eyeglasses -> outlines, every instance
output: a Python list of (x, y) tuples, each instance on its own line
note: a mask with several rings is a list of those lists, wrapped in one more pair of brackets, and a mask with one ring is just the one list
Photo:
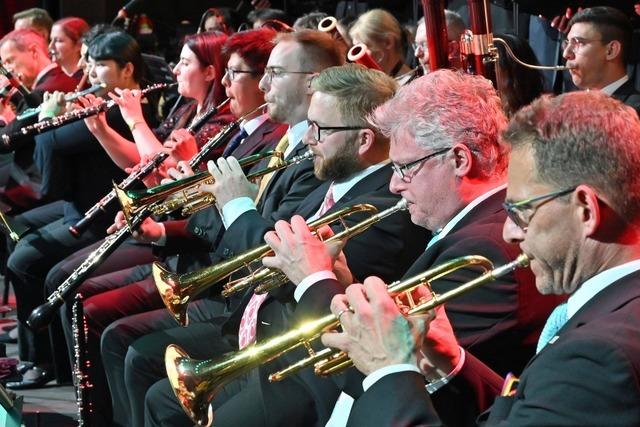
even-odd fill
[(408, 183), (412, 179), (415, 172), (411, 174), (411, 170), (415, 168), (416, 166), (421, 165), (428, 160), (438, 155), (440, 155), (450, 150), (450, 146), (449, 148), (442, 148), (430, 154), (411, 162), (401, 165), (394, 163), (393, 162), (391, 166), (393, 171), (404, 181)]
[(315, 74), (315, 72), (307, 71), (291, 71), (285, 70), (281, 68), (271, 67), (266, 67), (264, 73), (266, 78), (271, 82), (274, 77), (279, 78), (286, 74)]
[(427, 51), (427, 47), (426, 42), (413, 42), (412, 45), (414, 52), (418, 50), (419, 47), (422, 51)]
[(564, 52), (568, 47), (570, 51), (575, 52), (580, 50), (586, 46), (587, 44), (599, 41), (604, 41), (601, 39), (588, 39), (581, 37), (571, 37), (573, 38), (566, 39), (562, 41), (562, 49)]
[[(556, 198), (572, 193), (576, 187), (566, 189), (552, 192), (517, 202), (512, 203), (508, 202), (503, 202), (503, 207), (506, 211), (509, 218), (520, 228), (524, 231), (526, 231), (530, 222), (538, 208), (550, 201)], [(532, 206), (533, 203), (543, 201), (536, 206)]]
[(325, 130), (330, 131), (335, 131), (356, 130), (367, 129), (366, 127), (358, 126), (322, 126), (318, 125), (315, 121), (309, 121), (310, 128), (312, 132), (314, 140), (318, 142), (322, 142), (321, 140), (322, 136), (321, 135), (321, 131)]
[(260, 74), (254, 71), (246, 70), (238, 70), (231, 68), (225, 68), (225, 74), (229, 79), (230, 81), (234, 81), (238, 74), (249, 74), (255, 75)]

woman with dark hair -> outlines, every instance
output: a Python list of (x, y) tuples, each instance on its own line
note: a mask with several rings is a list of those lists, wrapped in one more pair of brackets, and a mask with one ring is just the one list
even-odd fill
[[(499, 42), (494, 43), (498, 50), (499, 58), (497, 66), (497, 89), (502, 101), (503, 110), (509, 118), (522, 107), (529, 104), (544, 93), (544, 76), (541, 71), (524, 66), (515, 61), (507, 52), (504, 45)], [(505, 41), (519, 60), (532, 65), (540, 65), (531, 47), (524, 39), (512, 34), (496, 34), (495, 37)]]
[[(25, 323), (32, 310), (44, 302), (43, 293), (45, 278), (52, 266), (78, 250), (104, 237), (117, 208), (111, 208), (107, 214), (97, 220), (79, 238), (69, 234), (68, 227), (78, 221), (86, 210), (93, 205), (100, 196), (111, 190), (113, 180), (120, 181), (126, 175), (110, 159), (90, 132), (83, 121), (76, 121), (37, 136), (34, 159), (43, 177), (42, 192), (50, 200), (64, 200), (64, 204), (54, 203), (34, 209), (23, 214), (17, 218), (31, 225), (32, 230), (17, 243), (7, 262), (7, 270), (15, 291), (18, 315), (19, 357), (25, 363), (23, 381), (8, 383), (7, 387), (17, 389), (40, 387), (54, 377), (52, 356), (69, 364), (64, 344), (54, 345), (54, 351), (62, 354), (51, 355), (47, 331), (36, 332), (29, 329)], [(89, 46), (88, 75), (92, 84), (104, 84), (107, 90), (122, 88), (133, 90), (140, 88), (140, 80), (144, 75), (140, 51), (135, 40), (125, 33), (111, 33), (96, 37)], [(110, 109), (106, 114), (106, 121), (125, 138), (131, 138), (130, 130), (117, 109)], [(154, 124), (155, 118), (152, 105), (144, 104), (144, 118)], [(59, 380), (65, 379), (65, 365), (56, 366)], [(51, 330), (54, 341), (60, 343), (61, 333), (59, 328)]]
[(59, 20), (54, 23), (51, 30), (49, 49), (52, 58), (62, 69), (67, 75), (72, 76), (80, 80), (82, 76), (82, 71), (79, 66), (81, 43), (81, 38), (85, 32), (89, 29), (88, 23), (81, 18), (75, 17), (68, 17)]
[[(109, 96), (116, 101), (125, 120), (129, 124), (136, 144), (137, 153), (130, 153), (131, 143), (109, 129), (100, 116), (87, 120), (90, 129), (116, 162), (123, 168), (131, 167), (163, 150), (169, 150), (172, 157), (165, 162), (165, 166), (174, 166), (177, 161), (190, 159), (206, 141), (217, 133), (221, 128), (233, 119), (227, 106), (212, 117), (192, 136), (184, 129), (196, 121), (210, 109), (221, 103), (225, 98), (224, 88), (221, 83), (227, 58), (221, 50), (227, 36), (221, 33), (201, 33), (186, 37), (179, 60), (173, 71), (177, 81), (179, 94), (189, 100), (154, 130), (143, 120), (141, 106), (142, 99), (139, 91), (131, 90), (117, 90)], [(222, 151), (222, 147), (213, 156), (217, 157)]]

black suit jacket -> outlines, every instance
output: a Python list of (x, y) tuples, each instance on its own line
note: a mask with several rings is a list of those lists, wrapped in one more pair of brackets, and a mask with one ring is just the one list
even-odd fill
[[(640, 273), (636, 272), (620, 279), (599, 293), (580, 309), (558, 333), (558, 338), (533, 358), (524, 370), (515, 397), (499, 397), (490, 410), (479, 419), (479, 426), (602, 426), (606, 425), (627, 426), (640, 426), (640, 413), (637, 403), (640, 399), (640, 357)], [(400, 412), (400, 404), (385, 405), (385, 423), (376, 418), (377, 425), (441, 425), (423, 388), (404, 380), (402, 388), (390, 389), (391, 384), (383, 382), (377, 383), (354, 405), (350, 425), (364, 425), (374, 403), (370, 398), (388, 393), (400, 394), (410, 401), (413, 414), (409, 417)], [(476, 369), (464, 369), (458, 380), (478, 379), (482, 366), (476, 364)], [(478, 363), (469, 354), (471, 363)], [(398, 424), (395, 420), (404, 420)]]
[(640, 116), (640, 92), (637, 91), (631, 78), (626, 82), (612, 94), (612, 97), (634, 108)]
[[(364, 277), (372, 273), (390, 281), (399, 278), (427, 243), (429, 232), (412, 224), (407, 211), (393, 215), (373, 226), (363, 233), (348, 240), (344, 250), (350, 268), (356, 277)], [(303, 356), (305, 351), (295, 352), (259, 368), (257, 391), (262, 395), (261, 401), (267, 412), (296, 411), (296, 420), (306, 416), (304, 425), (323, 425), (327, 421), (340, 390), (334, 380), (316, 377), (309, 369), (275, 386), (267, 381), (268, 374), (287, 365)], [(257, 341), (260, 342), (289, 330), (301, 319), (329, 313), (328, 299), (322, 297), (323, 304), (313, 305), (313, 310), (303, 307), (297, 307), (293, 297), (293, 286), (289, 285), (272, 292), (260, 309), (258, 320)], [(392, 172), (391, 168), (387, 165), (363, 179), (342, 197), (327, 213), (333, 212), (343, 207), (361, 203), (369, 203), (382, 210), (396, 204), (400, 197), (390, 193), (388, 187)], [(297, 213), (305, 217), (315, 214), (323, 200), (330, 183), (325, 182), (300, 203)], [(241, 316), (252, 294), (252, 290), (245, 294), (223, 326), (224, 335), (237, 337)], [(265, 231), (272, 228), (274, 222), (260, 217), (259, 224), (253, 224), (254, 229), (261, 228)], [(364, 219), (363, 215), (346, 218), (346, 224), (351, 225)], [(253, 237), (262, 241), (263, 231)]]

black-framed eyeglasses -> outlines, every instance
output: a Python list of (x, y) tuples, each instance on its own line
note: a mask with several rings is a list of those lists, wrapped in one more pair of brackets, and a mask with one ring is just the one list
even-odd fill
[[(566, 189), (552, 192), (517, 202), (504, 202), (503, 207), (506, 211), (509, 218), (520, 228), (524, 231), (526, 231), (530, 222), (538, 208), (550, 201), (556, 198), (572, 193), (577, 187), (572, 187)], [(542, 202), (534, 206), (532, 205), (537, 202)]]
[(409, 183), (413, 175), (410, 171), (420, 165), (421, 165), (428, 160), (436, 156), (444, 153), (449, 151), (451, 147), (438, 149), (434, 152), (430, 154), (418, 159), (402, 165), (394, 163), (391, 164), (392, 169), (402, 180)]
[(315, 74), (315, 72), (309, 71), (291, 71), (276, 67), (266, 67), (264, 74), (270, 82), (274, 77), (279, 78), (286, 74)]
[(309, 121), (309, 125), (312, 131), (312, 135), (315, 141), (320, 142), (322, 137), (321, 133), (324, 129), (324, 131), (338, 131), (355, 130), (368, 129), (367, 127), (359, 126), (322, 126), (318, 125), (315, 121)]
[(229, 79), (230, 81), (234, 81), (238, 74), (247, 74), (255, 75), (260, 74), (254, 71), (248, 70), (238, 70), (231, 68), (225, 68), (225, 74)]
[(589, 39), (577, 36), (566, 39), (562, 41), (562, 52), (568, 48), (573, 52), (579, 51), (585, 46), (590, 43), (601, 41), (604, 41), (601, 39)]

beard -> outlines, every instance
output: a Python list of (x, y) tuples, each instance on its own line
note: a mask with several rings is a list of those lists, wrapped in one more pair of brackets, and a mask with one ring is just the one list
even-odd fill
[(355, 140), (344, 143), (342, 147), (336, 151), (335, 155), (330, 158), (322, 157), (320, 163), (314, 164), (314, 173), (318, 179), (323, 180), (341, 181), (347, 178), (356, 172), (361, 170), (358, 153), (358, 146)]

